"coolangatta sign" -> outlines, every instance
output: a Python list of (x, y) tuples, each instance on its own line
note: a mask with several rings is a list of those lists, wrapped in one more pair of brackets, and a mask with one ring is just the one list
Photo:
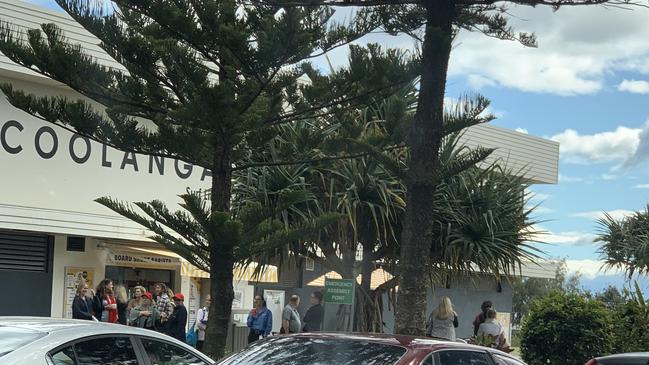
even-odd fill
[(28, 132), (25, 128), (24, 123), (16, 120), (9, 120), (2, 123), (0, 129), (0, 145), (5, 152), (11, 155), (17, 155), (24, 153), (26, 149), (33, 149), (40, 159), (49, 160), (60, 154), (65, 154), (75, 163), (80, 165), (89, 164), (94, 153), (101, 155), (100, 164), (102, 168), (122, 170), (126, 170), (163, 176), (171, 170), (179, 179), (189, 179), (195, 173), (200, 173), (200, 181), (204, 181), (211, 177), (211, 172), (207, 169), (202, 168), (198, 169), (193, 165), (176, 159), (169, 159), (164, 157), (143, 155), (111, 149), (103, 143), (100, 148), (92, 149), (98, 145), (87, 138), (77, 134), (67, 133), (63, 135), (51, 126), (45, 125), (37, 129), (33, 135), (25, 136)]

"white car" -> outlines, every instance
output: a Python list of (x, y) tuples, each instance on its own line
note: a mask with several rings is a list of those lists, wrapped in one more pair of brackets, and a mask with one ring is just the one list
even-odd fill
[(31, 317), (0, 317), (0, 364), (5, 365), (213, 365), (215, 362), (191, 347), (168, 336), (149, 330), (120, 325), (78, 320)]

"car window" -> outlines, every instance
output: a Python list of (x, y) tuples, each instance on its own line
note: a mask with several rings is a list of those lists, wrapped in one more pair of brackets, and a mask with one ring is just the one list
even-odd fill
[(495, 354), (492, 354), (495, 361), (497, 365), (525, 365), (524, 363), (515, 359)]
[(7, 354), (40, 338), (46, 335), (46, 333), (27, 329), (0, 326), (0, 357)]
[(141, 341), (146, 353), (146, 355), (149, 359), (152, 365), (207, 365), (207, 363), (183, 348), (177, 346), (169, 343), (147, 339), (141, 338)]
[(243, 351), (225, 360), (221, 365), (329, 365), (333, 364), (338, 365), (387, 365), (394, 364), (407, 352), (403, 347), (380, 344), (359, 340), (351, 340), (324, 338), (313, 338), (276, 336), (257, 342)]
[(420, 364), (423, 365), (433, 365), (433, 356), (431, 356), (433, 355), (429, 356)]
[(471, 351), (441, 351), (438, 353), (439, 363), (441, 365), (491, 365), (488, 358), (487, 354), (483, 352)]
[(75, 365), (75, 357), (74, 352), (71, 346), (60, 350), (52, 355), (51, 358), (53, 365)]
[(74, 345), (77, 358), (77, 365), (138, 365), (137, 358), (131, 342), (130, 338), (126, 337), (101, 337), (79, 342)]

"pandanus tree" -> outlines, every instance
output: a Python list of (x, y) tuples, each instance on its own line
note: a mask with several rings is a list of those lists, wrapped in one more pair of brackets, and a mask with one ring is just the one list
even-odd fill
[[(358, 46), (351, 52), (350, 65), (325, 75), (320, 74), (308, 61), (335, 48), (350, 43), (375, 27), (367, 15), (359, 14), (344, 24), (334, 22), (332, 8), (324, 6), (281, 6), (259, 1), (221, 0), (111, 0), (112, 8), (98, 0), (55, 0), (59, 6), (98, 40), (99, 45), (120, 67), (108, 67), (72, 41), (54, 24), (44, 24), (38, 29), (18, 29), (5, 18), (0, 26), (0, 51), (16, 63), (65, 85), (78, 93), (79, 99), (47, 97), (24, 93), (8, 84), (0, 86), (10, 103), (36, 117), (68, 129), (88, 140), (94, 140), (132, 154), (139, 153), (183, 162), (204, 168), (203, 179), (211, 179), (211, 198), (199, 215), (192, 197), (184, 197), (184, 203), (194, 219), (210, 220), (192, 226), (186, 216), (179, 215), (170, 225), (180, 224), (184, 243), (204, 242), (200, 260), (194, 257), (200, 252), (184, 249), (157, 231), (155, 237), (172, 249), (210, 272), (212, 299), (205, 351), (216, 358), (223, 355), (231, 313), (233, 268), (242, 242), (246, 242), (244, 223), (230, 213), (233, 173), (260, 164), (249, 159), (249, 155), (275, 137), (284, 123), (298, 123), (315, 115), (332, 115), (364, 102), (367, 98), (390, 94), (395, 87), (411, 81), (414, 69), (403, 59), (378, 49), (364, 52)], [(153, 203), (144, 211), (164, 225), (169, 215), (159, 203)], [(118, 212), (127, 213), (114, 201), (106, 199), (100, 201)], [(312, 79), (310, 84), (299, 83), (298, 78), (306, 74)]]
[[(336, 141), (364, 147), (370, 154), (351, 159), (324, 161), (316, 165), (284, 166), (267, 166), (241, 177), (241, 186), (245, 187), (237, 197), (243, 200), (270, 201), (273, 194), (294, 189), (309, 191), (310, 198), (282, 217), (287, 222), (294, 222), (328, 213), (339, 213), (339, 222), (325, 226), (316, 238), (290, 243), (285, 249), (260, 259), (261, 262), (275, 262), (289, 251), (297, 258), (308, 257), (327, 269), (349, 279), (361, 278), (356, 297), (355, 330), (382, 332), (382, 294), (395, 288), (398, 282), (395, 277), (374, 288), (370, 287), (372, 274), (378, 266), (395, 275), (399, 274), (400, 242), (406, 192), (402, 173), (406, 167), (408, 149), (395, 138), (412, 115), (415, 88), (407, 88), (401, 93), (355, 113), (354, 123), (346, 123), (344, 128), (329, 129), (321, 127), (307, 128), (286, 126), (290, 131), (271, 143), (264, 158), (273, 159), (282, 154), (310, 154), (316, 159), (318, 153), (310, 144), (325, 138), (323, 133)], [(444, 171), (431, 209), (435, 218), (432, 227), (438, 240), (429, 242), (427, 257), (432, 263), (421, 280), (430, 284), (430, 276), (444, 281), (448, 275), (473, 273), (478, 271), (496, 276), (509, 274), (525, 261), (536, 259), (536, 250), (528, 243), (534, 236), (532, 209), (525, 208), (527, 180), (497, 163), (484, 163), (478, 167), (474, 164), (484, 160), (492, 151), (480, 148), (472, 150), (459, 144), (460, 134), (454, 133), (445, 138), (440, 154)], [(483, 114), (488, 103), (480, 97), (465, 100), (447, 113), (448, 120), (458, 124), (461, 119), (472, 119), (476, 125), (491, 119)]]
[(632, 214), (621, 219), (616, 219), (607, 213), (604, 213), (604, 217), (597, 220), (601, 231), (596, 240), (602, 243), (599, 250), (606, 267), (613, 269), (622, 269), (630, 279), (635, 274), (649, 274), (649, 206), (643, 211), (639, 211)]

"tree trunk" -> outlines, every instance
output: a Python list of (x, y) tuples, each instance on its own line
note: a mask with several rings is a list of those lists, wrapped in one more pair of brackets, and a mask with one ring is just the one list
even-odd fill
[(424, 335), (426, 318), (426, 298), (429, 281), (427, 277), (430, 261), (430, 246), (432, 242), (432, 216), (437, 177), (435, 175), (439, 165), (439, 150), (442, 138), (443, 116), (443, 103), (453, 32), (452, 24), (456, 15), (452, 0), (428, 0), (424, 3), (427, 10), (427, 22), (422, 50), (422, 71), (416, 115), (409, 131), (408, 140), (410, 151), (409, 169), (406, 177), (407, 197), (407, 204), (401, 241), (401, 253), (399, 262), (400, 276), (396, 312), (395, 333), (413, 335)]
[[(217, 236), (214, 242), (210, 242), (210, 294), (212, 299), (209, 311), (209, 319), (206, 331), (206, 341), (204, 345), (204, 350), (206, 354), (216, 360), (224, 356), (227, 337), (231, 316), (231, 308), (234, 295), (233, 284), (234, 255), (233, 250), (234, 242), (225, 242)], [(230, 163), (226, 153), (219, 153), (215, 159), (212, 171), (211, 212), (230, 212), (231, 180)]]
[(356, 305), (355, 326), (354, 330), (360, 332), (372, 332), (373, 322), (375, 319), (373, 315), (375, 312), (371, 298), (371, 275), (374, 268), (374, 264), (372, 260), (372, 255), (373, 251), (371, 245), (363, 243), (363, 256), (361, 264), (361, 273), (362, 277), (360, 286), (357, 287), (356, 294)]

